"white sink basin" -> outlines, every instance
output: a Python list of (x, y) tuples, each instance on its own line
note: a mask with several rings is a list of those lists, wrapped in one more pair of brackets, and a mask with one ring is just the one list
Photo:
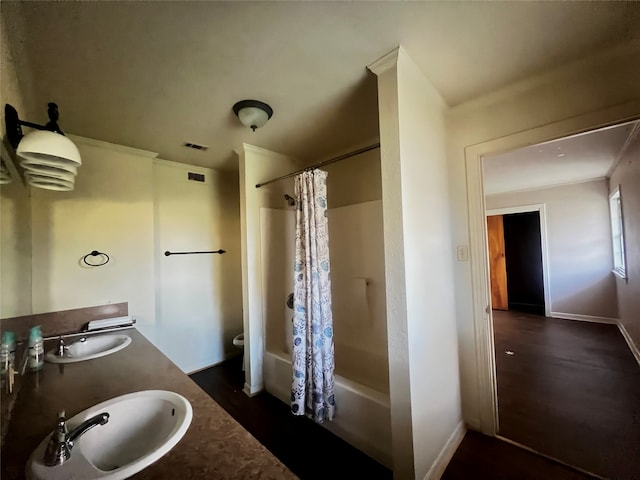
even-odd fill
[(57, 349), (52, 349), (45, 354), (45, 361), (53, 363), (73, 363), (93, 359), (112, 354), (128, 346), (131, 342), (131, 338), (128, 335), (118, 334), (116, 335), (102, 335), (90, 336), (75, 341), (67, 346), (63, 356), (57, 355)]
[[(160, 390), (148, 390), (120, 396), (96, 405), (78, 414), (67, 421), (69, 431), (84, 421), (100, 413), (109, 412), (109, 419), (106, 424), (96, 426), (77, 439), (72, 449), (70, 458), (61, 465), (52, 467), (46, 466), (44, 462), (45, 451), (51, 435), (48, 435), (34, 451), (28, 461), (26, 469), (27, 478), (32, 480), (95, 479), (118, 480), (128, 478), (159, 459), (173, 448), (185, 434), (192, 420), (192, 407), (188, 400), (176, 393)], [(56, 420), (52, 419), (52, 429)]]

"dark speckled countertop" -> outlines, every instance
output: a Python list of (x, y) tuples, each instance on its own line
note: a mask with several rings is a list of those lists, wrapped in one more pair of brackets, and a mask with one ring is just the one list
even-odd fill
[[(91, 406), (114, 397), (137, 391), (155, 389), (169, 390), (181, 394), (190, 401), (193, 408), (193, 420), (186, 434), (172, 450), (159, 460), (131, 478), (140, 479), (293, 479), (298, 478), (252, 436), (186, 375), (135, 329), (125, 331), (134, 340), (127, 348), (106, 357), (62, 366), (46, 363), (42, 371), (28, 374), (18, 380), (21, 384), (10, 418), (3, 414), (2, 421), (7, 422), (1, 457), (1, 479), (24, 479), (24, 470), (28, 457), (55, 425), (57, 411), (65, 409), (68, 418)], [(54, 344), (48, 341), (44, 349), (53, 348)], [(11, 399), (2, 394), (3, 403)]]

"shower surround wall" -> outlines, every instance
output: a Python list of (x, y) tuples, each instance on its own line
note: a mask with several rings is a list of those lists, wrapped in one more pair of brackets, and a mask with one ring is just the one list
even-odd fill
[[(329, 210), (329, 224), (335, 353), (337, 374), (388, 395), (388, 366), (386, 344), (385, 296), (382, 233), (382, 210), (381, 201), (374, 201)], [(293, 259), (295, 239), (295, 211), (263, 208), (261, 212), (261, 243), (263, 262), (263, 301), (265, 318), (267, 351), (290, 355), (292, 336), (291, 319), (294, 312), (287, 307), (287, 298), (293, 287)]]
[(363, 384), (387, 395), (389, 391), (388, 372), (384, 259), (382, 216), (382, 202), (378, 200), (329, 210), (329, 223), (334, 330), (336, 369), (338, 374), (351, 380)]
[[(371, 152), (328, 167), (329, 232), (336, 373), (336, 416), (332, 422), (324, 422), (324, 426), (385, 465), (391, 467), (391, 445), (387, 345), (382, 203), (379, 197), (379, 152)], [(295, 210), (282, 199), (280, 208), (261, 208), (260, 215), (263, 306), (266, 341), (264, 376), (266, 390), (286, 403), (290, 403), (291, 375), (291, 319), (294, 313), (286, 305), (287, 295), (292, 292), (295, 236)], [(367, 169), (368, 173), (363, 182), (358, 182), (359, 173)]]

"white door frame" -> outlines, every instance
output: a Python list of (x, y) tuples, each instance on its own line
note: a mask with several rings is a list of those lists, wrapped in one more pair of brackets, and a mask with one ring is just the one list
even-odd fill
[(488, 246), (482, 168), (482, 156), (504, 152), (624, 122), (639, 119), (640, 103), (636, 100), (617, 105), (607, 109), (580, 115), (525, 131), (465, 147), (465, 158), (467, 182), (467, 202), (469, 226), (470, 258), (472, 289), (472, 302), (476, 355), (476, 375), (478, 383), (479, 423), (480, 429), (483, 433), (494, 436), (498, 433), (497, 393), (493, 328), (491, 317), (489, 264)]
[(490, 216), (531, 212), (539, 212), (541, 249), (542, 257), (543, 281), (545, 316), (550, 317), (551, 313), (550, 285), (549, 276), (548, 243), (546, 223), (546, 211), (545, 204), (533, 204), (529, 205), (515, 206), (489, 210), (486, 211), (486, 217)]

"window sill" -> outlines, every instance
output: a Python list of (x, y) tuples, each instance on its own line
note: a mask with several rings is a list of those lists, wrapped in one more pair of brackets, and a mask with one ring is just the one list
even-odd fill
[(612, 272), (618, 277), (625, 280), (627, 279), (626, 274), (626, 272), (620, 269), (613, 269)]

